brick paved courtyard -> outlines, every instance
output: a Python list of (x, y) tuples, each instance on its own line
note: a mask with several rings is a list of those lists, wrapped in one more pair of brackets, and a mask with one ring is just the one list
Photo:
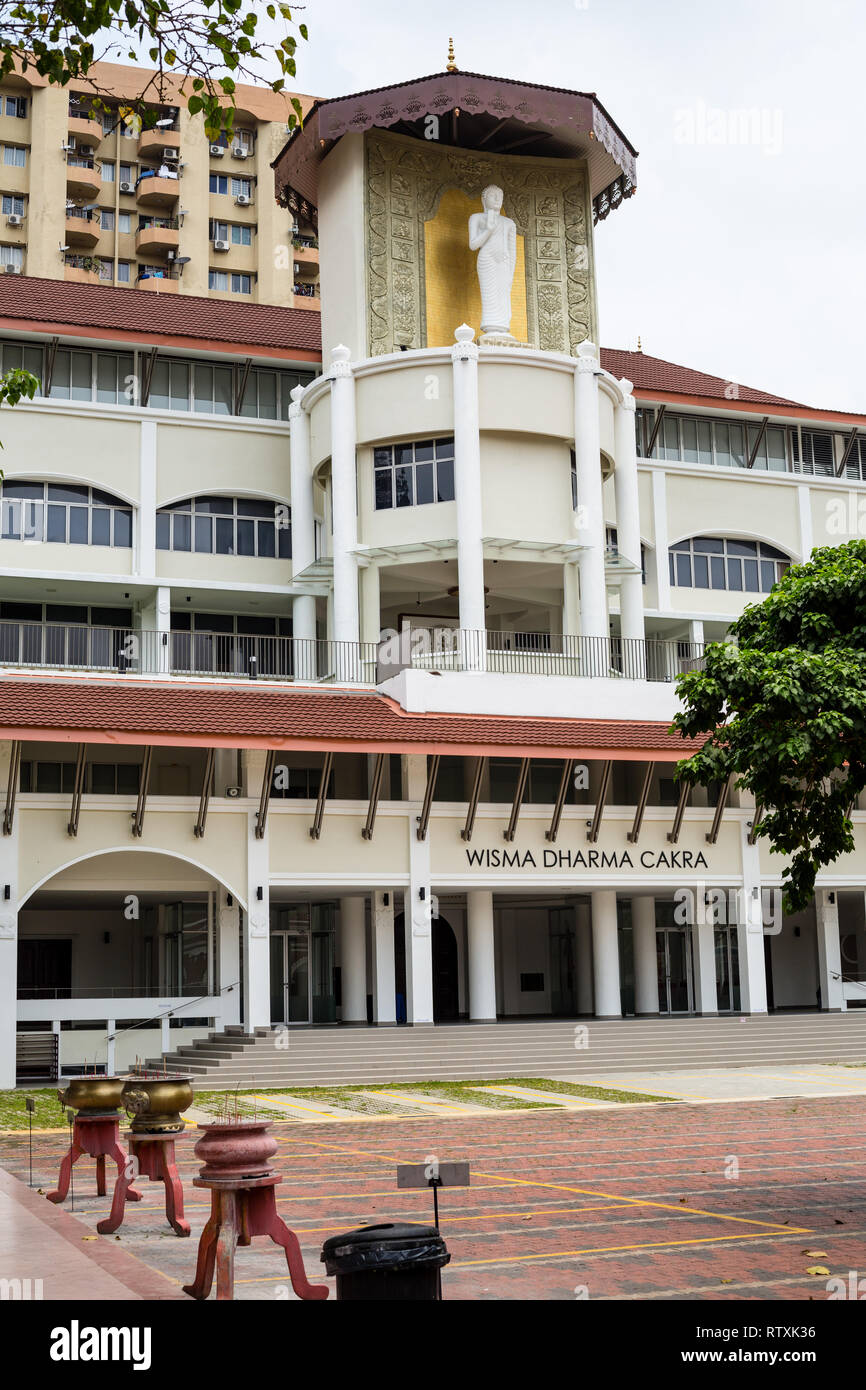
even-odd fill
[[(866, 1270), (866, 1099), (861, 1096), (698, 1105), (668, 1105), (589, 1112), (552, 1112), (462, 1119), (374, 1120), (335, 1124), (278, 1123), (281, 1213), (299, 1235), (311, 1279), (322, 1280), (319, 1252), (326, 1236), (372, 1221), (430, 1219), (430, 1194), (396, 1191), (396, 1163), (469, 1158), (473, 1186), (441, 1194), (442, 1229), (453, 1260), (443, 1274), (446, 1299), (575, 1299), (585, 1288), (590, 1299), (827, 1299), (826, 1277), (807, 1274), (809, 1266), (825, 1266), (833, 1277)], [(197, 1237), (207, 1216), (206, 1194), (194, 1188), (193, 1130), (178, 1145), (193, 1239), (176, 1239), (164, 1221), (160, 1188), (142, 1181), (143, 1201), (128, 1206), (119, 1246), (177, 1287), (193, 1275)], [(291, 1297), (280, 1250), (259, 1239), (236, 1255), (236, 1293), (241, 1300)], [(77, 1167), (75, 1208), (86, 1253), (94, 1248), (86, 1238), (109, 1209), (110, 1197), (96, 1198), (94, 1164), (85, 1158)], [(34, 1134), (34, 1184), (47, 1190), (53, 1186), (66, 1135)], [(0, 1137), (0, 1165), (27, 1181), (27, 1138), (20, 1135)], [(54, 1296), (83, 1297), (88, 1291), (78, 1288)]]

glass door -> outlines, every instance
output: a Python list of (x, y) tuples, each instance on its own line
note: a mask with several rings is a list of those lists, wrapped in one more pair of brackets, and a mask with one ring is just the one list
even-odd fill
[(660, 1014), (692, 1012), (692, 997), (691, 962), (686, 928), (669, 927), (657, 929), (657, 964)]
[(270, 940), (270, 973), (271, 1019), (272, 1023), (297, 1024), (309, 1023), (311, 1019), (310, 996), (310, 943), (308, 933), (280, 930), (272, 933)]
[(714, 947), (717, 993), (717, 1007), (720, 1012), (735, 1012), (740, 1010), (740, 994), (737, 932), (735, 927), (717, 927), (714, 932)]

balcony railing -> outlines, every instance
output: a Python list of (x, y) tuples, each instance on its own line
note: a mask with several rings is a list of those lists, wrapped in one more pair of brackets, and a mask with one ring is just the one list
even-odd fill
[(277, 636), (177, 631), (166, 633), (119, 628), (107, 628), (0, 621), (0, 665), (70, 670), (113, 671), (125, 674), (260, 678), (290, 681), (351, 683), (373, 685), (376, 679), (377, 648), (375, 643), (338, 642)]
[(304, 639), (294, 637), (177, 631), (168, 632), (0, 621), (0, 665), (76, 671), (115, 671), (121, 674), (219, 677), (373, 685), (406, 669), (446, 672), (462, 671), (673, 682), (683, 672), (701, 668), (704, 644), (657, 639), (600, 638), (529, 632), (477, 632), (446, 628), (411, 628), (377, 644)]

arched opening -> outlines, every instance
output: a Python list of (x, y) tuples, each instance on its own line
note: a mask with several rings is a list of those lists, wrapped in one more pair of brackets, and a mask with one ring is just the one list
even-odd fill
[[(432, 920), (432, 961), (433, 1015), (435, 1024), (456, 1021), (459, 1016), (459, 975), (457, 942), (455, 934), (448, 921), (441, 916)], [(395, 986), (397, 1001), (397, 1022), (407, 1022), (406, 958), (405, 951), (405, 914), (399, 913), (394, 918)]]

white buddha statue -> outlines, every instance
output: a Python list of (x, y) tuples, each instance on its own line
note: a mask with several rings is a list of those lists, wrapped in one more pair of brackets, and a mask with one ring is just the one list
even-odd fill
[(482, 301), (481, 332), (510, 336), (511, 312), (511, 293), (516, 261), (516, 227), (513, 220), (502, 215), (503, 190), (491, 184), (482, 191), (481, 198), (484, 211), (472, 214), (469, 220), (469, 248), (477, 252), (477, 269)]

